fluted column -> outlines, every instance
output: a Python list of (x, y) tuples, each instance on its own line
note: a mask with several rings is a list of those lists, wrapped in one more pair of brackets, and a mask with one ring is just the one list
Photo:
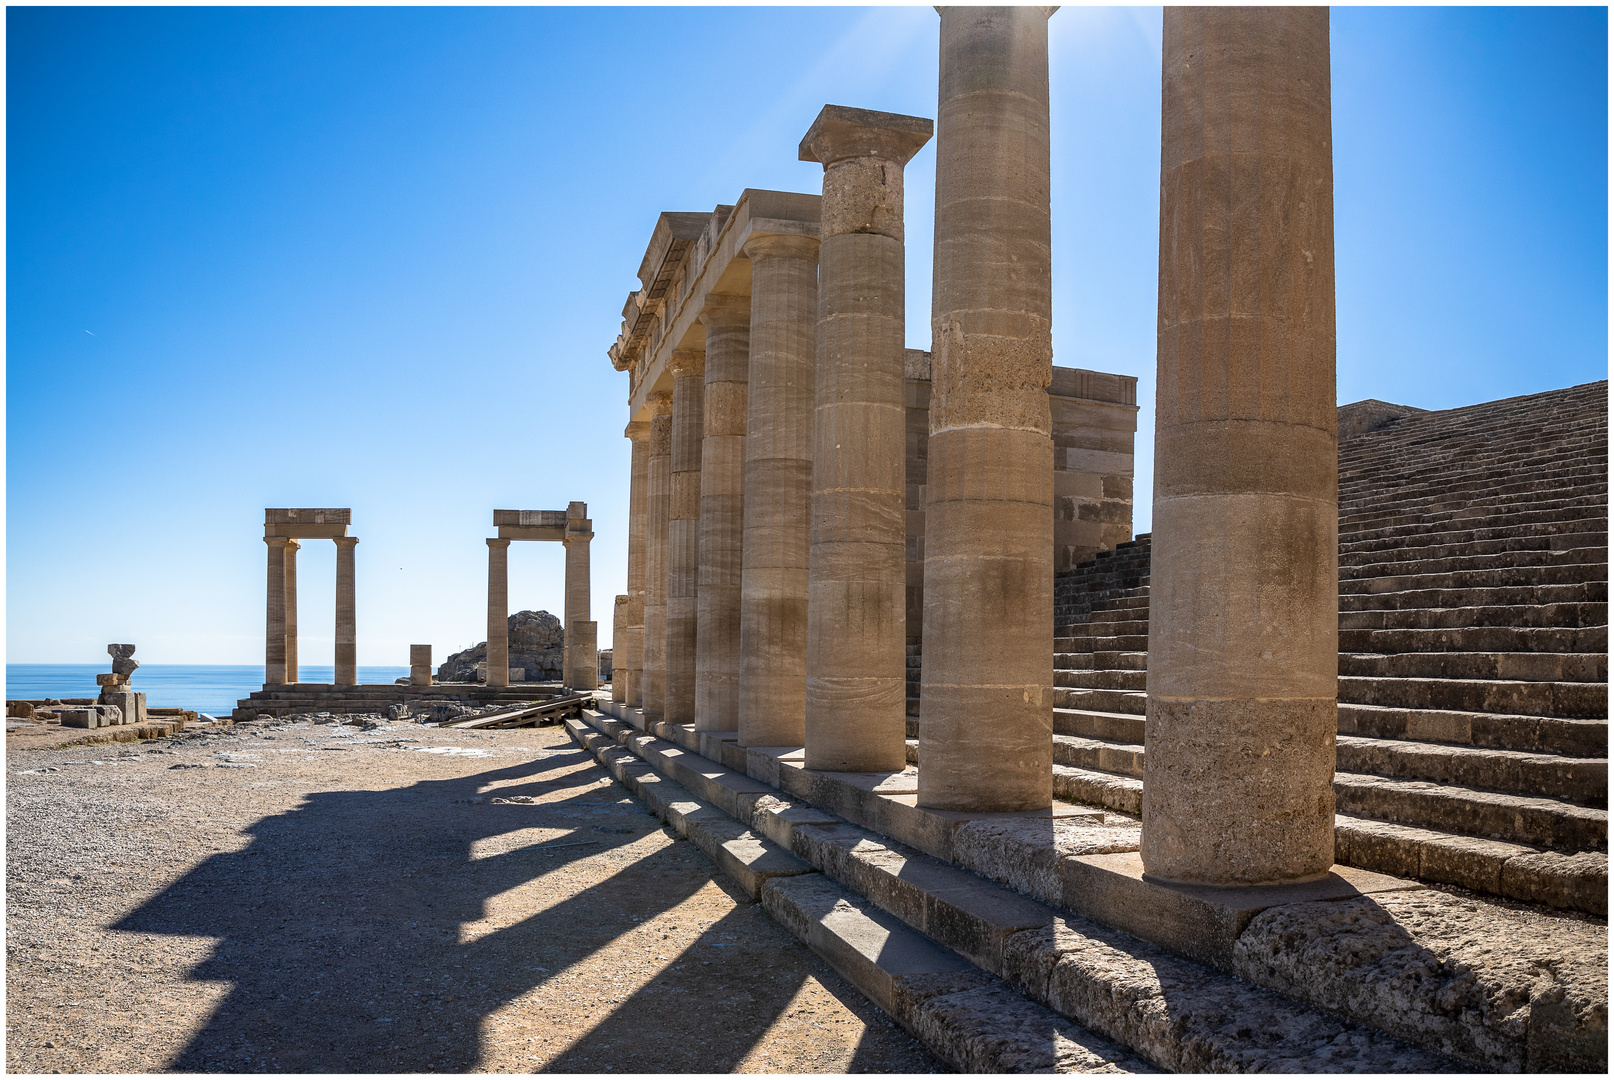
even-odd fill
[(666, 684), (663, 718), (667, 723), (688, 724), (694, 722), (697, 636), (701, 457), (703, 437), (703, 385), (704, 351), (695, 348), (675, 351), (668, 367), (674, 377), (671, 440), (671, 496), (669, 501)]
[(1052, 376), (1049, 191), (1048, 17), (1052, 8), (946, 8), (941, 11), (932, 338), (933, 348), (926, 493), (923, 644), (918, 757), (919, 805), (956, 811), (1018, 811), (1048, 807), (1052, 802), (1053, 454), (1048, 386)]
[(295, 684), (300, 681), (299, 665), (297, 599), (297, 556), (300, 546), (295, 540), (289, 540), (286, 545), (285, 572), (285, 628), (286, 682)]
[[(623, 636), (613, 644), (613, 688), (620, 684), (624, 696), (621, 700), (630, 707), (641, 707), (643, 702), (643, 669), (645, 586), (646, 508), (649, 455), (650, 425), (648, 421), (634, 421), (627, 425), (625, 434), (631, 441), (627, 597)], [(620, 663), (621, 675), (616, 674)]]
[(647, 396), (646, 407), (650, 415), (650, 432), (647, 449), (645, 576), (645, 621), (643, 645), (643, 686), (642, 707), (647, 716), (660, 719), (665, 711), (669, 512), (671, 499), (671, 394), (654, 391)]
[(800, 144), (800, 158), (824, 164), (817, 329), (805, 718), (806, 766), (814, 770), (895, 771), (905, 768), (905, 493), (903, 165), (930, 139), (932, 121), (916, 117), (826, 105)]
[(490, 686), (507, 686), (509, 682), (508, 641), (508, 550), (511, 540), (490, 538), (486, 541), (489, 551), (486, 682)]
[(706, 329), (706, 355), (703, 389), (703, 439), (701, 455), (695, 726), (698, 731), (737, 731), (740, 654), (740, 599), (743, 541), (743, 490), (750, 332), (750, 297), (714, 293), (705, 299), (701, 319)]
[(563, 545), (565, 550), (563, 660), (563, 678), (566, 686), (574, 690), (593, 689), (597, 682), (597, 667), (590, 671), (591, 657), (595, 656), (593, 643), (589, 643), (586, 649), (580, 648), (585, 632), (578, 624), (591, 621), (590, 543), (593, 537), (591, 523), (588, 519), (586, 502), (571, 502), (568, 509), (568, 517)]
[(266, 537), (267, 559), (265, 685), (283, 685), (286, 681), (286, 600), (285, 575), (287, 558), (286, 547), (291, 541), (282, 537)]
[(1148, 689), (1141, 857), (1148, 873), (1163, 879), (1221, 885), (1304, 880), (1327, 872), (1333, 861), (1333, 797), (1338, 659), (1337, 476), (1329, 15), (1327, 7), (1171, 8), (1165, 9), (1157, 392)]
[(334, 667), (333, 682), (337, 685), (356, 685), (358, 681), (356, 666), (356, 594), (355, 549), (358, 539), (353, 537), (334, 538), (336, 549)]
[(816, 327), (818, 238), (811, 235), (752, 236), (743, 249), (752, 266), (750, 355), (745, 454), (743, 560), (741, 591), (741, 660), (738, 721), (739, 743), (743, 746), (805, 746), (808, 555), (812, 472), (812, 426)]

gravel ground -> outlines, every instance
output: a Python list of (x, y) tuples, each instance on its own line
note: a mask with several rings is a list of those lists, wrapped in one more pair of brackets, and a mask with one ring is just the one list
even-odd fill
[(404, 721), (363, 728), (270, 720), (139, 744), (47, 749), (8, 745), (7, 1066), (10, 1072), (868, 1072), (941, 1071), (941, 1065), (722, 877), (696, 848), (668, 833), (557, 727), (490, 732), (449, 732)]

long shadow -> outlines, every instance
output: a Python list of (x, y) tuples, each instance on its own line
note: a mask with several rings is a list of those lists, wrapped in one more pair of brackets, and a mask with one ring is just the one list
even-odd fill
[[(490, 1013), (614, 940), (639, 922), (673, 907), (703, 885), (661, 853), (629, 862), (604, 883), (585, 889), (520, 924), (461, 943), (461, 926), (482, 918), (489, 898), (583, 858), (614, 849), (660, 827), (637, 810), (626, 834), (620, 786), (597, 787), (530, 808), (471, 804), (485, 784), (500, 782), (499, 796), (590, 788), (606, 775), (594, 764), (581, 750), (455, 779), (422, 781), (396, 790), (319, 792), (293, 811), (260, 820), (248, 830), (253, 840), (243, 851), (213, 856), (116, 924), (121, 931), (218, 938), (217, 948), (191, 975), (233, 984), (221, 1004), (167, 1068), (179, 1071), (281, 1072), (468, 1071), (482, 1059), (481, 1026)], [(491, 857), (472, 857), (477, 841), (532, 826), (571, 829), (568, 835)]]

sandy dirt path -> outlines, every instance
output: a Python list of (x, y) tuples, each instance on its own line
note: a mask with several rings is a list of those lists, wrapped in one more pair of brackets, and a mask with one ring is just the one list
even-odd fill
[(938, 1071), (942, 1066), (723, 878), (690, 842), (677, 840), (556, 727), (483, 733), (441, 731), (404, 722), (371, 729), (263, 722), (147, 743), (45, 750), (8, 747), (8, 1069), (12, 1072), (729, 1072)]

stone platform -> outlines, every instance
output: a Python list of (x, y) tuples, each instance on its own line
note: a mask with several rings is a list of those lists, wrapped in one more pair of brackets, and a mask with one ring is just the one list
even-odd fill
[[(658, 723), (645, 732), (638, 711), (601, 703), (627, 723), (594, 711), (568, 725), (581, 743), (668, 820), (724, 813), (736, 831), (717, 860), (753, 849), (755, 891), (772, 912), (813, 871), (846, 893), (845, 905), (895, 918), (906, 929), (966, 960), (977, 970), (1158, 1067), (1185, 1071), (1602, 1071), (1606, 1060), (1606, 927), (1599, 919), (1479, 901), (1424, 888), (1415, 882), (1337, 868), (1333, 878), (1308, 886), (1266, 890), (1179, 889), (1143, 880), (1126, 848), (1136, 832), (1088, 812), (1034, 821), (1030, 815), (983, 815), (952, 830), (950, 858), (938, 858), (904, 839), (935, 847), (932, 829), (912, 830), (900, 839), (863, 827), (839, 809), (867, 818), (872, 787), (791, 765), (789, 753), (750, 750), (745, 759), (763, 767), (739, 770), (690, 748), (704, 738), (692, 731)], [(824, 921), (848, 906), (831, 906), (803, 937), (833, 964), (835, 948), (813, 944), (829, 932)], [(898, 1002), (893, 1017), (918, 1032), (914, 1002)], [(727, 739), (704, 735), (721, 757), (738, 764)], [(871, 794), (905, 807), (905, 792)], [(779, 768), (778, 787), (757, 773)], [(793, 871), (767, 870), (764, 854)], [(881, 1002), (877, 977), (865, 991)]]
[(550, 682), (492, 686), (474, 683), (336, 685), (319, 683), (296, 683), (267, 686), (238, 701), (234, 716), (240, 720), (246, 712), (276, 716), (292, 713), (325, 712), (336, 714), (357, 714), (383, 711), (389, 705), (403, 703), (459, 702), (480, 707), (527, 702), (537, 702), (561, 695), (562, 685)]

